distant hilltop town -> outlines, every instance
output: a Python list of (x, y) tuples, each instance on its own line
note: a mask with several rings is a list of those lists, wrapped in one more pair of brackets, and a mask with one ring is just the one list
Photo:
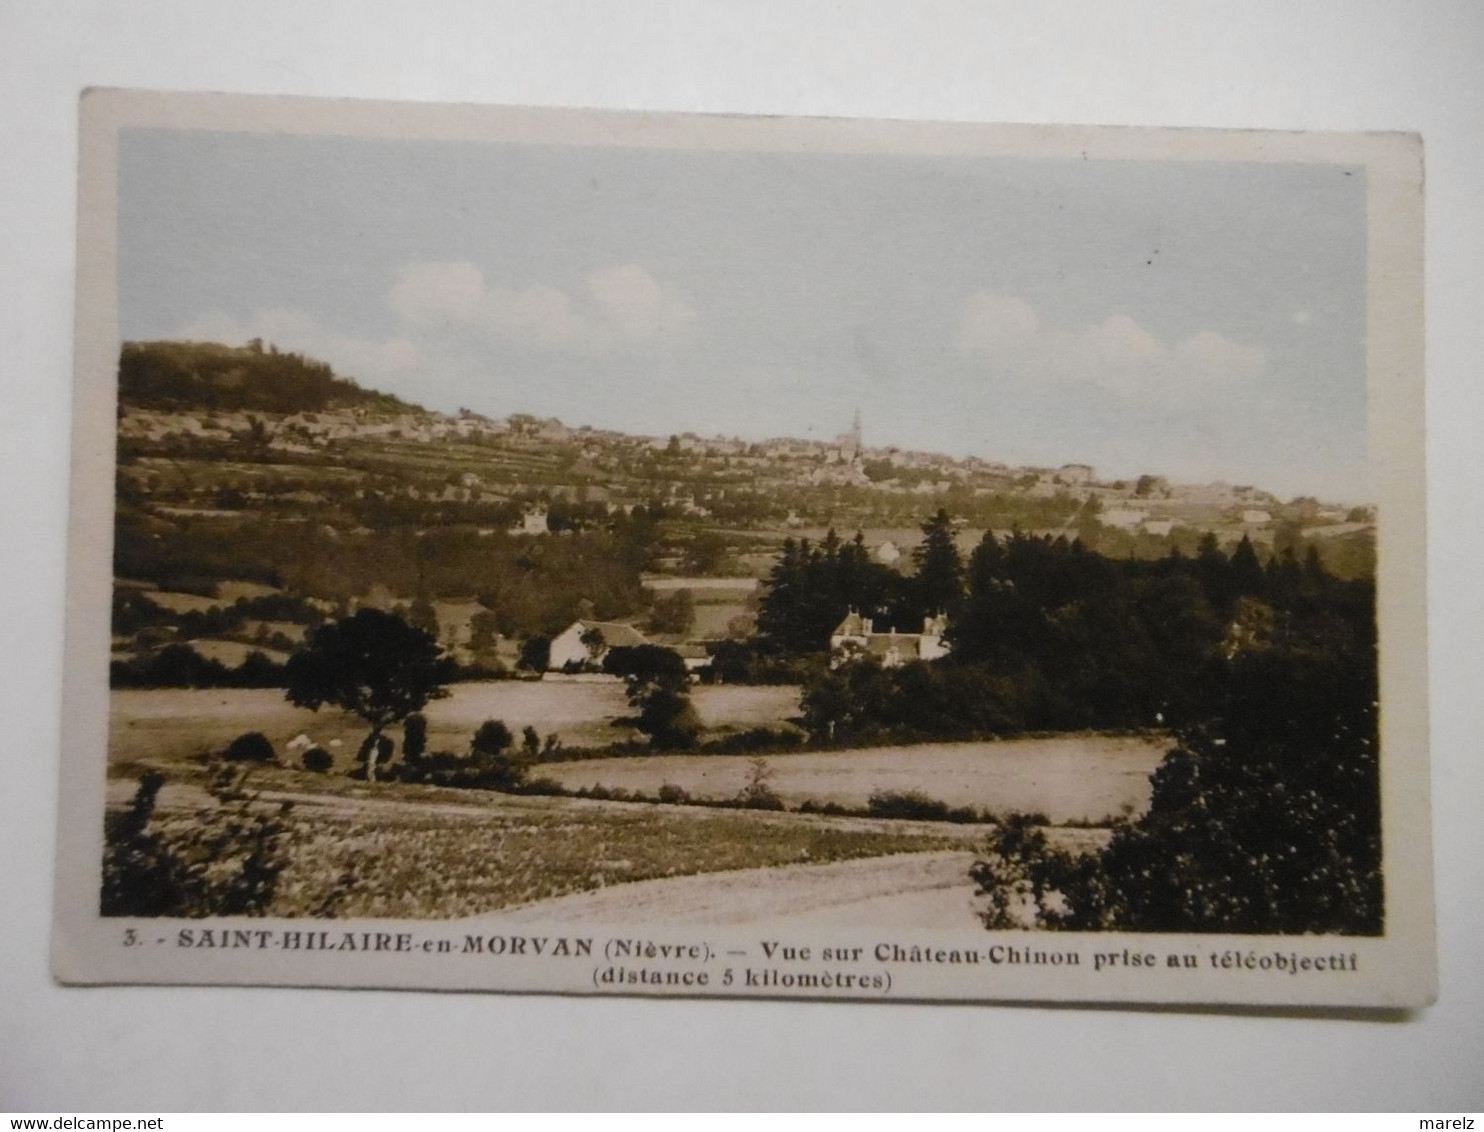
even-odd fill
[[(757, 631), (760, 597), (783, 558), (828, 560), (843, 544), (902, 578), (915, 574), (931, 517), (966, 559), (987, 531), (1074, 543), (1116, 559), (1195, 555), (1212, 539), (1229, 553), (1246, 541), (1262, 559), (1312, 559), (1341, 579), (1374, 575), (1374, 512), (1301, 497), (1284, 500), (1254, 485), (1174, 483), (1153, 471), (1133, 478), (1106, 478), (1085, 462), (1035, 468), (864, 442), (860, 413), (833, 439), (628, 434), (529, 415), (432, 412), (337, 377), (324, 364), (262, 346), (165, 343), (126, 345), (121, 359), (117, 429), (115, 660), (151, 666), (163, 645), (190, 640), (197, 656), (236, 671), (256, 650), (276, 664), (285, 660), (314, 616), (368, 606), (404, 612), (466, 662), (541, 670), (587, 669), (631, 632), (678, 649), (687, 666), (704, 661), (718, 640), (749, 640)], [(940, 655), (947, 644), (935, 610), (887, 621), (866, 608), (822, 628), (835, 655), (874, 655), (885, 667)], [(525, 655), (531, 641), (549, 641), (550, 653)], [(169, 679), (225, 679), (193, 670)], [(152, 668), (137, 680), (166, 678)]]
[[(1205, 531), (1270, 545), (1297, 538), (1323, 542), (1370, 532), (1374, 511), (1301, 497), (1285, 501), (1258, 486), (1226, 483), (1181, 484), (1152, 471), (1133, 478), (1105, 478), (1087, 463), (1029, 467), (864, 442), (858, 409), (848, 429), (832, 439), (773, 438), (752, 440), (721, 434), (634, 435), (515, 412), (498, 418), (465, 408), (451, 414), (427, 410), (334, 376), (324, 364), (255, 344), (139, 343), (124, 346), (120, 375), (119, 444), (122, 486), (175, 513), (233, 510), (234, 505), (321, 508), (353, 496), (395, 509), (411, 503), (443, 505), (445, 520), (538, 535), (639, 506), (663, 508), (667, 515), (721, 528), (822, 536), (825, 528), (874, 530), (873, 553), (888, 564), (909, 551), (923, 514), (941, 505), (967, 530), (1008, 529), (1075, 535), (1115, 553), (1162, 554), (1171, 540)], [(179, 457), (242, 452), (245, 444), (258, 469), (181, 478)], [(353, 465), (368, 473), (350, 488), (346, 472)]]
[[(1163, 538), (1179, 526), (1240, 526), (1257, 541), (1268, 541), (1281, 521), (1300, 521), (1307, 535), (1337, 536), (1371, 524), (1372, 511), (1302, 498), (1286, 504), (1260, 487), (1225, 483), (1180, 484), (1153, 473), (1130, 479), (1101, 479), (1093, 466), (1072, 462), (1055, 467), (1015, 466), (980, 458), (862, 444), (858, 415), (852, 430), (830, 440), (775, 438), (754, 441), (723, 435), (637, 436), (518, 413), (496, 419), (466, 409), (452, 415), (410, 407), (399, 411), (361, 407), (330, 408), (279, 415), (253, 411), (123, 407), (117, 432), (122, 441), (150, 443), (226, 442), (259, 434), (264, 451), (288, 457), (314, 457), (368, 443), (431, 445), (465, 442), (512, 454), (560, 453), (573, 473), (569, 484), (551, 483), (548, 475), (510, 478), (503, 462), (491, 472), (468, 470), (433, 493), (450, 501), (486, 499), (491, 493), (542, 490), (623, 504), (642, 502), (661, 484), (660, 498), (702, 519), (724, 511), (728, 490), (814, 491), (848, 487), (870, 495), (971, 501), (1005, 496), (1076, 501), (1078, 518), (1095, 520), (1104, 527)], [(778, 516), (787, 528), (817, 525), (810, 508), (795, 505)], [(527, 534), (543, 531), (535, 508), (525, 511), (518, 527)], [(654, 482), (641, 488), (632, 479), (647, 468)], [(424, 493), (409, 484), (406, 492), (414, 498)]]

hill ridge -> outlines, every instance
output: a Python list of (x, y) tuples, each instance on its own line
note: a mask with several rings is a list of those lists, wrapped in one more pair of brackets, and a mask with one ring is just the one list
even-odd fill
[(234, 410), (286, 414), (338, 407), (362, 407), (405, 412), (428, 412), (387, 393), (364, 388), (351, 378), (338, 376), (328, 363), (292, 351), (281, 351), (256, 339), (242, 346), (191, 340), (153, 340), (125, 342), (121, 349), (118, 373), (120, 404), (144, 408)]

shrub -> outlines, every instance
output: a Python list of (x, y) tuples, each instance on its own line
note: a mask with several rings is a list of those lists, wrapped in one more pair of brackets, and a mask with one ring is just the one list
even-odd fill
[(759, 757), (750, 760), (751, 768), (747, 782), (737, 796), (737, 801), (743, 808), (779, 811), (786, 809), (783, 800), (771, 786), (772, 769), (764, 758)]
[(264, 915), (271, 902), (279, 875), (288, 863), (283, 840), (290, 803), (265, 806), (243, 787), (248, 770), (216, 763), (207, 784), (214, 806), (163, 828), (154, 811), (165, 776), (153, 771), (143, 776), (128, 810), (107, 817), (100, 908), (102, 915), (199, 917)]
[(317, 773), (327, 773), (333, 765), (333, 758), (329, 751), (320, 746), (314, 746), (305, 751), (302, 757), (303, 766), (307, 770)]
[(1048, 827), (1052, 824), (1049, 817), (1043, 811), (1031, 811), (1027, 812), (1011, 811), (1002, 818), (995, 818), (996, 824), (1008, 827), (1018, 826), (1023, 828), (1042, 827)]
[(1063, 858), (1050, 852), (1048, 840), (1035, 815), (1016, 813), (1004, 818), (990, 836), (987, 855), (974, 863), (969, 873), (988, 900), (980, 918), (989, 930), (1015, 929), (1046, 922), (1050, 914), (1047, 901), (1048, 886)]
[(705, 751), (720, 754), (731, 754), (758, 751), (791, 750), (802, 746), (804, 736), (796, 731), (763, 727), (755, 727), (722, 737), (705, 745)]
[(262, 732), (248, 732), (235, 737), (222, 754), (225, 758), (232, 761), (266, 763), (274, 761), (276, 754), (272, 744)]
[(799, 807), (800, 813), (836, 816), (848, 815), (850, 811), (845, 807), (833, 801), (821, 803), (811, 799), (806, 799)]
[(651, 746), (661, 750), (679, 750), (695, 747), (702, 728), (700, 718), (684, 692), (657, 689), (649, 693), (643, 704), (638, 719), (638, 728), (651, 736)]
[(573, 795), (577, 797), (603, 801), (641, 801), (645, 800), (642, 795), (623, 788), (613, 787), (607, 787), (600, 784), (596, 784), (590, 787), (580, 788)]
[(471, 766), (471, 761), (468, 757), (446, 751), (436, 751), (425, 754), (414, 762), (404, 762), (394, 770), (399, 780), (426, 784), (455, 786), (468, 784), (454, 780)]
[[(525, 767), (522, 760), (507, 753), (493, 755), (475, 752), (467, 757), (450, 752), (441, 751), (428, 754), (414, 763), (401, 765), (397, 775), (399, 780), (443, 787), (492, 790), (503, 792), (524, 792)], [(540, 788), (531, 793), (549, 793), (550, 780), (544, 780)]]
[(527, 671), (542, 672), (549, 665), (551, 638), (543, 636), (534, 636), (523, 642), (519, 654), (518, 667)]
[(667, 804), (687, 804), (690, 800), (690, 796), (687, 791), (678, 785), (666, 782), (660, 786), (657, 793), (657, 798), (660, 803)]
[(749, 809), (775, 811), (784, 811), (786, 807), (781, 797), (771, 790), (765, 790), (757, 792), (750, 792), (740, 796), (740, 802), (743, 808)]
[(471, 742), (471, 748), (475, 753), (485, 755), (499, 755), (511, 745), (514, 737), (502, 720), (487, 720), (477, 730)]
[(871, 794), (868, 801), (868, 814), (877, 817), (939, 821), (948, 820), (952, 812), (947, 804), (916, 791), (899, 792), (887, 791), (876, 791)]

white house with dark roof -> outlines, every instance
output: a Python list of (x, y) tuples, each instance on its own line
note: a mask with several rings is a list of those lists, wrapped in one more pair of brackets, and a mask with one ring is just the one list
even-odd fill
[(621, 646), (628, 647), (648, 643), (644, 635), (631, 625), (587, 619), (579, 619), (552, 639), (547, 671), (568, 671), (591, 665), (600, 666), (609, 649)]
[(915, 661), (929, 661), (948, 655), (950, 646), (943, 640), (947, 625), (946, 615), (927, 616), (920, 633), (876, 632), (872, 620), (852, 610), (831, 634), (831, 668), (855, 659), (873, 655), (886, 668), (896, 667)]
[(548, 514), (546, 509), (539, 506), (525, 509), (520, 519), (509, 526), (509, 531), (514, 534), (541, 535), (549, 533)]

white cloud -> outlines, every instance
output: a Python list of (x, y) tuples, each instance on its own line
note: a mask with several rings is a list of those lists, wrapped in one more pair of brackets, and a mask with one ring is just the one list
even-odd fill
[(965, 303), (957, 339), (958, 348), (965, 350), (992, 350), (1025, 345), (1035, 337), (1040, 328), (1040, 317), (1030, 304), (1018, 297), (984, 291), (980, 291), (969, 296)]
[(518, 289), (489, 285), (479, 267), (469, 262), (423, 262), (404, 265), (388, 294), (388, 305), (409, 327), (427, 329), (450, 324), (468, 325), (498, 339), (515, 340), (546, 347), (600, 351), (618, 344), (656, 344), (688, 338), (697, 321), (694, 309), (638, 265), (614, 265), (592, 271), (586, 281), (586, 292), (580, 304), (560, 288), (542, 282)]
[(1259, 348), (1243, 345), (1212, 331), (1201, 331), (1175, 344), (1172, 359), (1177, 375), (1181, 372), (1189, 373), (1193, 379), (1205, 378), (1210, 379), (1239, 378), (1255, 375), (1264, 368), (1266, 361), (1264, 352)]
[(998, 364), (1047, 381), (1089, 383), (1127, 398), (1184, 394), (1246, 380), (1263, 371), (1266, 361), (1263, 350), (1241, 344), (1213, 330), (1202, 330), (1176, 341), (1164, 341), (1124, 313), (1113, 314), (1099, 322), (1071, 329), (1047, 329), (1030, 303), (1013, 296), (978, 291), (965, 300), (956, 340), (961, 352), (991, 356)]
[(497, 329), (502, 334), (527, 337), (541, 344), (551, 346), (579, 342), (589, 333), (565, 293), (555, 287), (539, 284), (519, 291), (501, 288), (492, 289), (485, 295), (484, 310), (490, 329)]
[(599, 269), (589, 274), (588, 287), (606, 322), (629, 341), (642, 342), (689, 335), (696, 320), (696, 313), (686, 302), (669, 293), (642, 267), (630, 264)]
[(400, 272), (388, 295), (389, 307), (404, 321), (418, 326), (449, 321), (467, 321), (479, 318), (486, 298), (486, 286), (482, 272), (470, 262), (424, 262), (406, 265)]

